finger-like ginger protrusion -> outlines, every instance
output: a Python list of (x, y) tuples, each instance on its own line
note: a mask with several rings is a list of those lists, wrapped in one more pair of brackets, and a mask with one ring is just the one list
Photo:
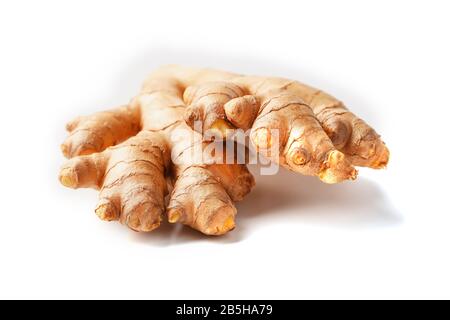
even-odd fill
[(317, 118), (337, 148), (347, 155), (348, 159), (353, 165), (369, 167), (376, 169), (382, 168), (386, 166), (389, 160), (389, 152), (379, 135), (364, 121), (348, 110), (343, 103), (325, 92), (297, 83), (293, 88), (299, 92), (310, 95), (309, 103)]
[(236, 127), (241, 129), (246, 130), (250, 129), (258, 113), (260, 106), (258, 100), (252, 95), (246, 95), (241, 97), (235, 98), (227, 102), (224, 106), (225, 113), (228, 121), (229, 121)]
[(344, 152), (349, 155), (349, 157), (354, 164), (358, 166), (364, 166), (376, 169), (384, 168), (387, 164), (389, 160), (389, 150), (376, 132), (362, 120), (354, 116), (352, 123), (353, 130), (348, 144), (343, 149)]
[(207, 168), (192, 166), (183, 170), (177, 179), (170, 200), (167, 213), (169, 222), (173, 223), (180, 222), (209, 235), (220, 235), (229, 231), (234, 228), (234, 218), (236, 214), (236, 210), (229, 196), (222, 185)]
[[(231, 100), (246, 95), (243, 89), (235, 84), (230, 82), (220, 81), (213, 81), (201, 85), (191, 86), (186, 89), (183, 96), (184, 101), (188, 107), (184, 118), (187, 124), (193, 129), (199, 131), (206, 132), (210, 130), (214, 130), (224, 138), (226, 137), (226, 129), (231, 129), (235, 127), (229, 122), (225, 113), (224, 105)], [(200, 120), (202, 127), (198, 128), (195, 122)]]
[(91, 155), (75, 157), (67, 161), (60, 170), (59, 179), (62, 184), (67, 187), (76, 189), (77, 188), (100, 188), (102, 183), (108, 157), (108, 153), (97, 153)]
[(120, 211), (117, 205), (113, 203), (118, 203), (118, 196), (114, 201), (110, 199), (104, 198), (100, 199), (95, 210), (96, 215), (101, 219), (106, 221), (110, 221), (117, 220), (120, 218)]
[(255, 183), (254, 177), (249, 171), (246, 165), (234, 163), (230, 164), (214, 164), (207, 167), (210, 172), (215, 176), (222, 185), (230, 197), (234, 201), (241, 201), (250, 191), (254, 187)]
[(149, 231), (159, 226), (165, 209), (164, 197), (167, 193), (167, 188), (165, 176), (165, 170), (169, 166), (168, 149), (165, 139), (161, 134), (143, 131), (136, 136), (119, 145), (106, 149), (110, 155), (100, 193), (100, 200), (96, 210), (97, 215), (103, 220), (117, 220), (136, 231)]
[(355, 180), (357, 176), (357, 171), (350, 163), (346, 158), (344, 154), (337, 150), (333, 150), (327, 154), (326, 159), (323, 163), (320, 171), (318, 177), (324, 182), (330, 184), (337, 183), (348, 179)]
[(68, 158), (80, 155), (87, 155), (96, 152), (102, 151), (108, 147), (116, 144), (136, 134), (140, 128), (140, 121), (139, 108), (133, 104), (130, 106), (125, 106), (109, 111), (100, 112), (87, 116), (77, 118), (67, 124), (66, 129), (70, 132), (69, 136), (61, 146), (62, 153)]
[[(260, 114), (266, 109), (267, 100), (281, 100), (286, 96), (295, 96), (312, 109), (314, 115), (337, 149), (344, 153), (353, 165), (370, 167), (376, 169), (385, 167), (389, 159), (389, 151), (374, 130), (368, 127), (375, 133), (366, 135), (368, 129), (360, 125), (361, 120), (348, 110), (343, 103), (326, 93), (296, 81), (280, 78), (231, 75), (223, 71), (222, 76), (228, 81), (244, 89), (246, 95), (251, 95), (262, 102)], [(182, 78), (187, 74), (197, 74), (202, 76), (206, 73), (210, 74), (207, 81), (220, 79), (221, 72), (211, 70), (195, 71), (184, 68), (180, 68), (176, 75)], [(263, 149), (264, 145), (270, 148), (269, 134), (263, 130), (259, 130), (254, 136), (256, 142), (261, 141), (258, 148)], [(208, 82), (203, 82), (194, 76), (196, 87), (208, 86)], [(226, 114), (228, 120), (237, 127), (246, 127), (238, 121), (231, 121), (232, 117)], [(294, 112), (289, 116), (296, 117), (296, 113)], [(253, 132), (257, 129), (253, 125)], [(202, 121), (203, 117), (196, 119)], [(280, 107), (284, 105), (278, 103)], [(239, 97), (234, 99), (243, 99)]]

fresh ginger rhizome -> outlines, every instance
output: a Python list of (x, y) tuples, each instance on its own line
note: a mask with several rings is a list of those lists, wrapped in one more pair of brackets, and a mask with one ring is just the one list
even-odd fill
[[(254, 185), (254, 180), (244, 163), (225, 163), (216, 160), (226, 158), (226, 151), (213, 153), (199, 160), (195, 148), (206, 149), (212, 142), (204, 132), (212, 132), (226, 140), (228, 129), (249, 130), (251, 143), (258, 152), (277, 164), (300, 174), (316, 176), (327, 184), (356, 179), (356, 165), (378, 169), (387, 166), (390, 152), (374, 129), (348, 110), (343, 103), (326, 93), (296, 81), (281, 78), (240, 75), (216, 70), (187, 68), (178, 66), (165, 66), (152, 73), (145, 81), (138, 95), (126, 105), (115, 109), (77, 118), (67, 124), (69, 136), (61, 146), (63, 154), (69, 159), (60, 170), (60, 180), (63, 185), (72, 188), (91, 187), (99, 190), (99, 200), (95, 212), (101, 219), (109, 221), (116, 220), (136, 231), (151, 231), (158, 227), (165, 217), (170, 223), (182, 223), (209, 235), (221, 235), (235, 228), (236, 209), (233, 202), (242, 200)], [(174, 140), (170, 138), (178, 130), (185, 132), (181, 139)], [(201, 122), (202, 131), (195, 129), (196, 122)]]

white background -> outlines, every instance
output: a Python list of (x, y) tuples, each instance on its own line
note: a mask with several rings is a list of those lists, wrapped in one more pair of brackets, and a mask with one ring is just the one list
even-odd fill
[[(0, 154), (0, 298), (413, 298), (450, 298), (450, 211), (448, 207), (450, 78), (449, 4), (445, 1), (198, 1), (2, 1), (0, 5), (0, 135), (2, 144)], [(176, 63), (219, 68), (244, 73), (290, 77), (311, 84), (337, 96), (381, 133), (393, 153), (389, 169), (381, 171), (361, 170), (359, 181), (330, 186), (322, 184), (316, 179), (283, 172), (275, 177), (259, 177), (256, 190), (239, 205), (238, 228), (223, 238), (208, 238), (188, 229), (165, 226), (150, 234), (137, 234), (116, 223), (101, 222), (95, 215), (96, 191), (64, 189), (57, 181), (58, 168), (64, 161), (58, 147), (65, 137), (64, 124), (73, 117), (116, 106), (128, 101), (137, 91), (146, 74), (159, 64)]]

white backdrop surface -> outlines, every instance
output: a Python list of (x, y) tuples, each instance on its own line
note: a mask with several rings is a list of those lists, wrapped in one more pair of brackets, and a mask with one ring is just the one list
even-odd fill
[[(448, 40), (450, 3), (443, 1), (245, 1), (19, 1), (0, 3), (0, 136), (2, 140), (0, 163), (0, 298), (348, 298), (450, 298), (450, 213), (448, 203), (450, 44)], [(223, 238), (208, 238), (188, 229), (165, 226), (150, 234), (133, 233), (119, 224), (102, 222), (95, 215), (96, 192), (89, 190), (71, 190), (61, 187), (57, 180), (58, 169), (64, 160), (58, 149), (65, 136), (64, 124), (73, 117), (116, 106), (128, 101), (137, 91), (146, 74), (160, 64), (175, 63), (224, 69), (237, 72), (295, 78), (332, 93), (377, 129), (391, 149), (392, 157), (388, 169), (381, 171), (361, 170), (357, 182), (328, 186), (311, 177), (303, 177), (284, 171), (275, 177), (258, 177), (255, 191), (239, 205), (238, 228)]]

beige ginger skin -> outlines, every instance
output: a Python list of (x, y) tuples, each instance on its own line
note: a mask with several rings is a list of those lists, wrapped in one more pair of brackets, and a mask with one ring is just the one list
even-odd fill
[[(357, 172), (354, 166), (364, 166), (378, 169), (387, 166), (389, 151), (376, 132), (362, 120), (349, 111), (340, 101), (325, 93), (296, 81), (279, 78), (247, 76), (209, 69), (197, 69), (171, 65), (159, 68), (146, 79), (139, 94), (127, 105), (111, 110), (77, 118), (67, 125), (69, 136), (61, 147), (63, 154), (69, 159), (61, 169), (59, 177), (62, 184), (71, 188), (89, 187), (99, 189), (99, 201), (95, 211), (102, 220), (117, 220), (136, 231), (150, 231), (158, 227), (166, 214), (169, 223), (180, 222), (208, 235), (221, 235), (235, 228), (236, 209), (233, 202), (242, 200), (254, 185), (254, 180), (244, 164), (219, 164), (226, 152), (213, 154), (207, 160), (183, 156), (209, 147), (210, 142), (199, 132), (193, 131), (195, 121), (201, 121), (203, 130), (213, 130), (225, 138), (229, 129), (239, 128), (250, 131), (251, 143), (262, 153), (273, 146), (272, 129), (278, 129), (277, 156), (272, 159), (290, 170), (303, 174), (317, 176), (326, 183), (335, 183), (356, 178)], [(180, 139), (173, 139), (173, 135), (179, 129), (184, 133)]]

